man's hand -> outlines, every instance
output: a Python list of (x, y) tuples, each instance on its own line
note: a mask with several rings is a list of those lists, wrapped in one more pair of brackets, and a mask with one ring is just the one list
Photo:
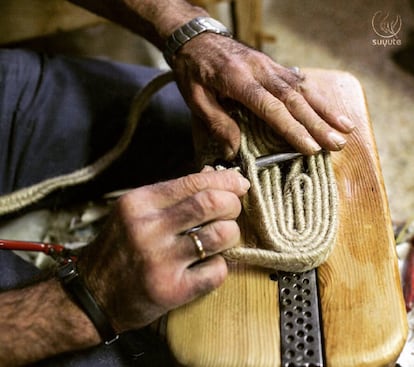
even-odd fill
[[(267, 123), (293, 147), (304, 154), (316, 154), (321, 148), (334, 151), (342, 149), (347, 142), (343, 134), (349, 134), (354, 128), (353, 122), (325, 103), (324, 99), (306, 77), (280, 65), (263, 53), (248, 47), (228, 37), (206, 32), (195, 37), (183, 45), (173, 57), (172, 67), (182, 94), (195, 115), (207, 124), (208, 129), (222, 144), (226, 153), (226, 158), (231, 159), (237, 153), (240, 143), (240, 132), (238, 126), (225, 110), (220, 102), (229, 99), (242, 104)], [(139, 1), (123, 0), (70, 0), (124, 26), (141, 35), (163, 51), (168, 37), (178, 28), (197, 16), (208, 16), (206, 11), (183, 0), (143, 0)]]
[[(169, 310), (188, 302), (218, 287), (223, 281), (227, 273), (226, 263), (219, 253), (238, 244), (240, 233), (239, 228), (235, 221), (241, 210), (239, 197), (245, 194), (249, 187), (249, 182), (236, 172), (231, 170), (217, 172), (208, 167), (203, 172), (174, 180), (140, 188), (130, 192), (119, 200), (103, 231), (93, 243), (85, 247), (79, 258), (78, 268), (81, 277), (107, 315), (118, 333), (147, 325)], [(20, 289), (0, 292), (0, 323), (6, 332), (0, 333), (0, 366), (11, 366), (25, 365), (58, 354), (86, 348), (99, 344), (100, 338), (91, 321), (81, 309), (66, 293), (57, 279), (51, 277), (45, 280)], [(195, 243), (184, 231), (199, 225), (203, 225), (197, 234), (203, 245), (207, 257), (201, 262)]]
[(334, 151), (342, 149), (347, 142), (343, 134), (349, 134), (355, 126), (350, 120), (328, 105), (306, 77), (296, 71), (279, 65), (263, 53), (250, 48), (230, 38), (210, 33), (204, 33), (194, 38), (182, 46), (173, 58), (173, 67), (180, 90), (194, 113), (203, 121), (207, 123), (209, 129), (217, 139), (223, 143), (226, 149), (227, 158), (232, 158), (238, 150), (240, 143), (240, 132), (237, 125), (220, 103), (221, 100), (228, 99), (239, 102), (268, 124), (293, 147), (305, 154), (316, 154), (321, 148)]
[[(223, 282), (227, 272), (226, 262), (218, 253), (239, 244), (240, 229), (235, 221), (242, 207), (239, 198), (247, 192), (250, 183), (238, 173), (230, 170), (217, 172), (207, 169), (200, 173), (187, 176), (182, 178), (137, 189), (123, 196), (118, 202), (106, 227), (94, 243), (88, 246), (82, 254), (79, 263), (80, 272), (87, 286), (109, 317), (117, 332), (143, 327), (168, 311), (192, 300), (216, 288)], [(200, 261), (195, 245), (190, 237), (183, 233), (187, 230), (198, 225), (203, 225), (197, 234), (203, 245), (207, 256), (205, 260)]]

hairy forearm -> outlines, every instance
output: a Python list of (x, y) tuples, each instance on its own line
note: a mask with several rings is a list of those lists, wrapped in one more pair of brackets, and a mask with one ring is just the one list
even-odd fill
[(182, 0), (83, 0), (68, 0), (123, 26), (144, 37), (161, 50), (164, 46), (165, 40), (175, 29), (197, 16), (208, 15), (202, 8), (191, 5), (186, 1)]
[(64, 352), (82, 349), (99, 344), (100, 338), (91, 322), (87, 317), (68, 297), (57, 280), (51, 279), (23, 288), (0, 293), (0, 366), (16, 366), (31, 363)]

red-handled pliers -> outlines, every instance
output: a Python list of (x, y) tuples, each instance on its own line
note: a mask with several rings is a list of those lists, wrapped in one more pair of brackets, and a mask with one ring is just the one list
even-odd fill
[(63, 264), (68, 262), (76, 260), (76, 256), (69, 250), (62, 245), (56, 244), (37, 242), (24, 241), (16, 240), (6, 240), (0, 239), (0, 250), (8, 250), (29, 251), (42, 252), (50, 256), (59, 263)]

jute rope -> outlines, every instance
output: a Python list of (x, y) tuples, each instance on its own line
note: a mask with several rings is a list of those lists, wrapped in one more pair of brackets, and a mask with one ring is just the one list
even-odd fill
[(326, 260), (334, 246), (337, 228), (337, 208), (338, 202), (335, 178), (329, 153), (324, 152), (314, 156), (298, 158), (292, 161), (260, 169), (255, 166), (255, 158), (273, 153), (280, 143), (275, 135), (265, 123), (254, 118), (241, 115), (239, 123), (242, 132), (240, 154), (245, 172), (251, 183), (251, 189), (244, 199), (244, 217), (251, 232), (245, 245), (228, 250), (223, 254), (227, 259), (284, 271), (303, 272), (316, 267)]
[[(243, 200), (243, 218), (249, 223), (251, 232), (247, 237), (244, 245), (226, 251), (222, 254), (229, 260), (243, 262), (279, 270), (300, 272), (316, 267), (326, 259), (333, 248), (337, 226), (337, 195), (334, 175), (329, 153), (323, 153), (310, 157), (297, 159), (291, 164), (276, 165), (263, 169), (258, 169), (255, 164), (255, 159), (260, 156), (273, 153), (279, 142), (266, 124), (254, 118), (240, 115), (239, 122), (242, 133), (240, 154), (247, 176), (251, 183), (251, 189)], [(173, 80), (173, 73), (167, 72), (156, 77), (134, 97), (124, 133), (114, 147), (94, 163), (71, 173), (51, 178), (34, 185), (0, 197), (0, 215), (15, 212), (40, 200), (55, 190), (80, 184), (93, 179), (119, 157), (127, 148), (137, 127), (141, 115), (153, 95), (162, 87)]]
[(104, 155), (92, 164), (70, 173), (47, 179), (37, 184), (16, 191), (0, 197), (0, 216), (17, 211), (37, 202), (55, 190), (84, 183), (93, 179), (102, 172), (119, 157), (127, 148), (133, 136), (142, 113), (149, 103), (151, 96), (166, 84), (173, 80), (173, 74), (169, 71), (156, 77), (147, 84), (133, 99), (129, 113), (125, 130), (116, 145)]

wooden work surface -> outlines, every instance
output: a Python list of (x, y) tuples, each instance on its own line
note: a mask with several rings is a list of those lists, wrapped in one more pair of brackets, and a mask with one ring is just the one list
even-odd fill
[[(328, 261), (318, 269), (327, 367), (393, 366), (404, 344), (407, 333), (407, 326), (388, 205), (375, 143), (362, 89), (357, 80), (349, 74), (335, 71), (317, 70), (307, 70), (308, 77), (313, 78), (326, 96), (327, 103), (332, 104), (357, 123), (357, 128), (350, 138), (347, 146), (341, 153), (332, 153), (340, 200), (340, 222), (336, 246)], [(218, 367), (245, 367), (280, 366), (279, 310), (277, 284), (269, 278), (270, 271), (232, 263), (227, 280), (222, 287), (206, 296), (169, 314), (167, 326), (167, 340), (174, 355), (183, 366)]]

